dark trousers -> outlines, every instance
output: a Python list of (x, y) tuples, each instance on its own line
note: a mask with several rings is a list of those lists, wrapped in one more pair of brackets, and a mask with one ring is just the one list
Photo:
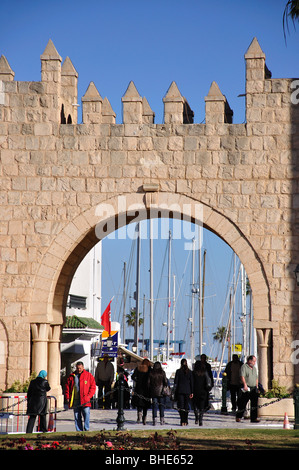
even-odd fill
[(234, 412), (237, 408), (237, 400), (239, 395), (240, 387), (239, 385), (233, 385), (231, 384), (229, 388), (230, 392), (232, 408), (232, 409)]
[(142, 413), (142, 418), (146, 418), (147, 417), (148, 405), (144, 405), (146, 406), (137, 406), (137, 413), (141, 415)]
[[(111, 385), (110, 381), (99, 381), (98, 386), (98, 402), (99, 408), (102, 408), (109, 409), (111, 408)], [(103, 390), (105, 390), (105, 394), (103, 398)]]
[[(32, 433), (37, 415), (30, 415), (27, 425), (26, 429), (26, 433)], [(46, 415), (39, 415), (40, 417), (40, 431), (43, 432), (47, 432), (47, 426), (46, 419)]]
[(181, 424), (185, 423), (188, 424), (189, 403), (189, 394), (178, 394), (178, 398), (177, 403), (179, 414), (180, 414)]
[(237, 402), (238, 410), (236, 414), (236, 418), (242, 418), (246, 408), (246, 406), (249, 400), (250, 400), (250, 420), (254, 422), (257, 418), (258, 414), (258, 395), (256, 387), (252, 387), (248, 392), (242, 392), (242, 390), (239, 391), (239, 397)]
[(203, 415), (206, 408), (207, 397), (210, 396), (208, 392), (200, 394), (194, 397), (193, 401), (193, 405), (196, 423), (202, 423)]

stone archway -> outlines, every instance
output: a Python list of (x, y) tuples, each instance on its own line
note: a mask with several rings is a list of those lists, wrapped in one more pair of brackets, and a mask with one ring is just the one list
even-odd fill
[[(192, 207), (200, 201), (204, 206), (204, 225), (225, 240), (238, 255), (245, 267), (253, 291), (254, 319), (260, 345), (260, 375), (269, 378), (265, 357), (273, 367), (273, 376), (290, 389), (298, 380), (299, 366), (293, 360), (294, 340), (297, 336), (299, 296), (293, 273), (299, 261), (298, 240), (299, 226), (298, 179), (297, 164), (299, 148), (298, 134), (299, 122), (298, 103), (293, 100), (297, 84), (295, 79), (272, 79), (258, 40), (254, 38), (245, 55), (246, 71), (246, 123), (232, 124), (232, 109), (214, 81), (205, 99), (205, 123), (195, 123), (187, 101), (173, 81), (164, 98), (164, 123), (154, 124), (154, 114), (145, 97), (141, 96), (132, 81), (122, 98), (123, 110), (122, 124), (116, 124), (115, 115), (107, 98), (103, 99), (92, 81), (82, 99), (82, 123), (77, 125), (77, 73), (68, 57), (63, 63), (53, 43), (49, 42), (41, 57), (41, 82), (14, 82), (14, 73), (4, 56), (0, 59), (1, 99), (0, 105), (1, 187), (2, 212), (0, 256), (3, 264), (0, 303), (1, 319), (7, 331), (7, 383), (28, 378), (31, 340), (33, 344), (34, 366), (51, 361), (49, 372), (54, 384), (58, 383), (59, 359), (59, 335), (63, 321), (63, 307), (69, 282), (78, 263), (96, 242), (95, 228), (101, 220), (95, 206), (101, 203), (110, 205), (115, 213), (104, 215), (103, 224), (115, 220), (121, 225), (123, 211), (116, 208), (118, 198), (124, 196), (129, 204), (137, 203), (145, 218), (153, 205), (186, 203)], [(61, 124), (61, 105), (73, 123)], [(267, 354), (273, 342), (273, 356)]]
[[(214, 209), (193, 198), (178, 194), (149, 192), (126, 195), (119, 195), (109, 199), (79, 215), (59, 233), (43, 258), (35, 280), (35, 285), (33, 291), (31, 317), (31, 328), (33, 335), (33, 364), (39, 363), (41, 367), (47, 352), (49, 376), (54, 389), (59, 390), (59, 377), (60, 363), (59, 338), (64, 319), (67, 297), (72, 278), (78, 266), (86, 254), (100, 239), (124, 225), (154, 216), (181, 218), (200, 224), (222, 238), (236, 253), (245, 267), (253, 293), (254, 325), (261, 332), (258, 336), (261, 346), (265, 349), (265, 329), (268, 333), (271, 329), (271, 314), (269, 289), (267, 279), (262, 264), (253, 248), (246, 238), (234, 223)], [(262, 353), (262, 362), (259, 366), (264, 383), (268, 383), (270, 370), (266, 354)]]

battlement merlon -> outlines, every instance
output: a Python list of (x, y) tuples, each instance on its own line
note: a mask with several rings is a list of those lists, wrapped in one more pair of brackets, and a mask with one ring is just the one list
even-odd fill
[[(77, 124), (78, 120), (77, 111), (78, 105), (78, 74), (68, 56), (64, 62), (50, 39), (41, 57), (41, 82), (19, 82), (14, 80), (15, 74), (4, 55), (0, 56), (0, 121), (15, 123), (42, 123), (51, 122), (57, 124)], [(255, 37), (245, 54), (246, 68), (246, 121), (254, 123), (261, 120), (262, 109), (265, 105), (265, 101), (279, 99), (278, 93), (283, 94), (290, 94), (290, 79), (271, 79), (271, 73), (267, 67), (265, 55)], [(82, 98), (82, 119), (84, 125), (90, 123), (97, 124), (115, 124), (115, 114), (107, 98), (102, 98), (92, 81), (86, 93)], [(141, 96), (137, 90), (135, 84), (131, 81), (122, 99), (124, 124), (154, 124), (155, 116), (146, 98)], [(179, 90), (176, 83), (172, 82), (163, 100), (164, 106), (164, 124), (194, 124), (194, 114), (186, 99)], [(224, 123), (231, 124), (233, 113), (225, 96), (221, 92), (216, 82), (213, 82), (208, 94), (205, 98), (205, 122), (216, 124)]]

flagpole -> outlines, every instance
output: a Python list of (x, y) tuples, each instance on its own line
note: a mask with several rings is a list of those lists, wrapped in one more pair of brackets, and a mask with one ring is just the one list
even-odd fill
[[(101, 323), (103, 327), (104, 325), (105, 331), (107, 331), (109, 333), (109, 337), (111, 333), (111, 303), (114, 298), (114, 296), (113, 296), (107, 306), (101, 317)], [(108, 326), (108, 329), (105, 328)]]

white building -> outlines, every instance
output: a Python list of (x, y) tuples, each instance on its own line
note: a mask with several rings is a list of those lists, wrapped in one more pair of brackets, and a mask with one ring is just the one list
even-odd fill
[(77, 361), (83, 361), (85, 369), (93, 373), (96, 366), (92, 351), (99, 348), (103, 328), (101, 324), (101, 274), (102, 269), (101, 262), (102, 257), (101, 255), (102, 245), (100, 241), (85, 257), (77, 269), (73, 278), (69, 292), (66, 313), (66, 321), (62, 332), (61, 351), (61, 364), (63, 376), (68, 376)]

